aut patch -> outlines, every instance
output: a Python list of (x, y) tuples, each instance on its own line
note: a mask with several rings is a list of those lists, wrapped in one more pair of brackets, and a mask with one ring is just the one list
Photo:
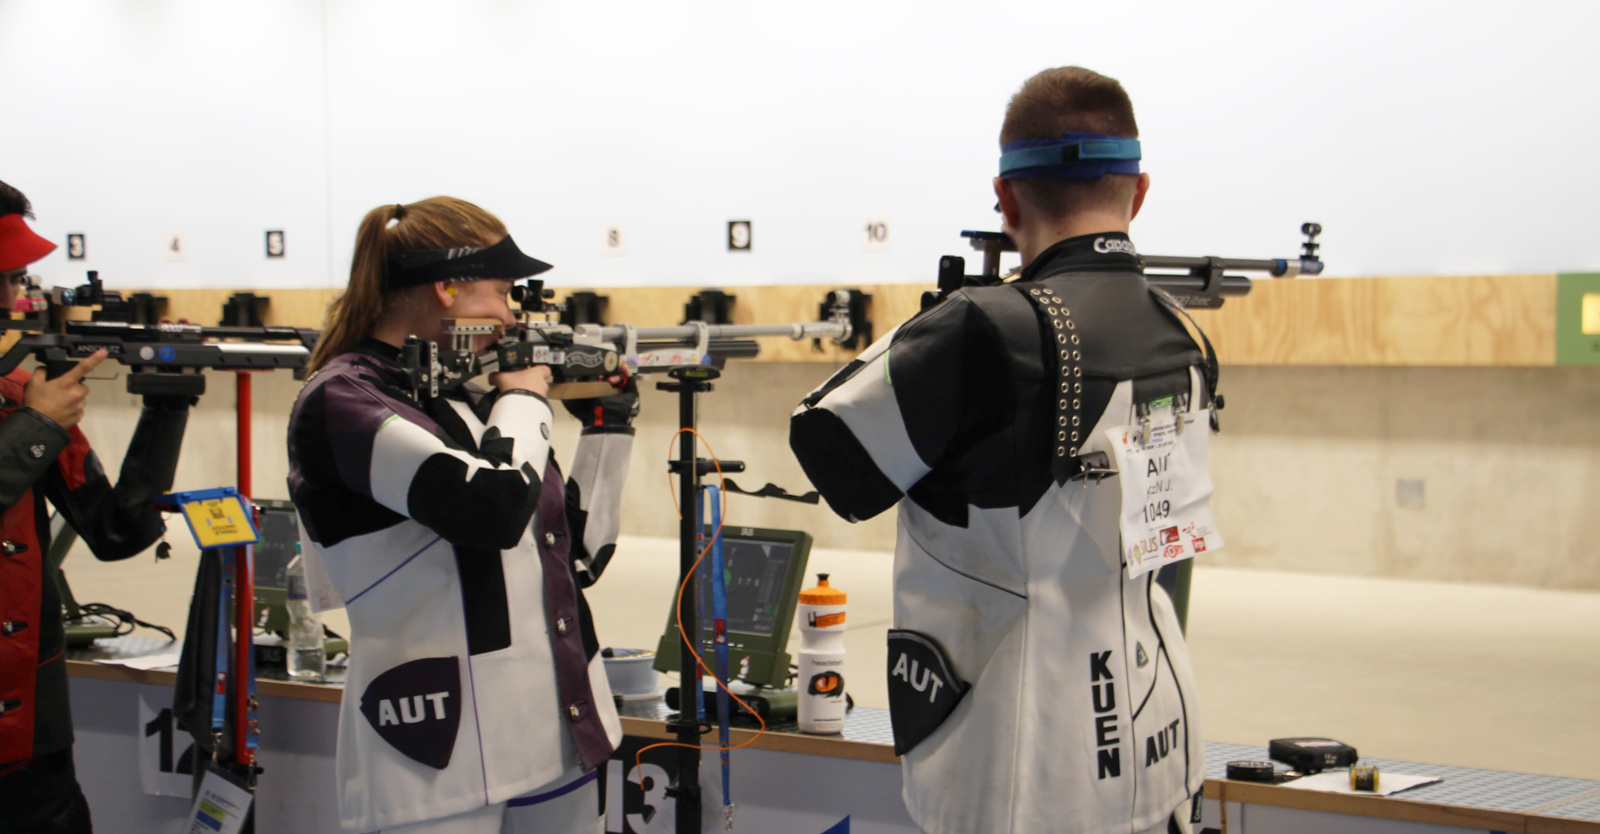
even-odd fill
[(433, 768), (444, 769), (450, 762), (461, 719), (461, 690), (458, 657), (438, 657), (420, 659), (397, 666), (379, 675), (370, 682), (361, 698), (360, 711), (381, 738), (407, 757)]
[(943, 647), (930, 636), (915, 631), (894, 629), (889, 632), (889, 663), (888, 692), (896, 755), (904, 755), (937, 729), (951, 714), (970, 689), (970, 685), (956, 675)]

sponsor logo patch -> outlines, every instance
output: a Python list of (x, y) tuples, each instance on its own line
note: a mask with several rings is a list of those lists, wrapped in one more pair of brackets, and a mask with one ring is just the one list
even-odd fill
[(1094, 250), (1099, 253), (1110, 253), (1114, 252), (1137, 255), (1136, 249), (1131, 241), (1118, 239), (1109, 239), (1101, 237), (1096, 239), (1093, 245)]

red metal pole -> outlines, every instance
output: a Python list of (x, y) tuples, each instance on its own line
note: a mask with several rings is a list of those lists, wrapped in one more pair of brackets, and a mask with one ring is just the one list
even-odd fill
[(251, 431), (252, 399), (252, 378), (249, 372), (237, 372), (236, 377), (236, 417), (238, 490), (242, 496), (248, 498), (252, 492), (252, 435)]
[[(253, 567), (250, 546), (241, 546), (236, 549), (235, 601), (234, 724), (236, 761), (247, 766), (253, 763), (253, 750), (248, 746), (250, 713), (248, 676), (250, 653), (253, 649), (252, 630), (254, 620), (253, 601)], [(251, 435), (251, 374), (239, 371), (236, 375), (236, 418), (238, 490), (244, 500), (246, 512), (250, 512), (252, 440)]]

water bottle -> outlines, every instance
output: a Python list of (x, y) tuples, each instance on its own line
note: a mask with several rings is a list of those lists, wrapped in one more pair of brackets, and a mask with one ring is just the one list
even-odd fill
[(323, 628), (318, 614), (312, 610), (308, 597), (304, 566), (299, 543), (296, 543), (296, 555), (286, 569), (288, 628), (287, 668), (291, 679), (305, 681), (321, 682), (324, 678), (326, 660)]
[(847, 707), (845, 677), (845, 648), (844, 644), (846, 593), (830, 586), (827, 574), (818, 573), (818, 586), (802, 591), (799, 596), (799, 612), (802, 643), (798, 659), (798, 726), (803, 733), (836, 734), (842, 731)]

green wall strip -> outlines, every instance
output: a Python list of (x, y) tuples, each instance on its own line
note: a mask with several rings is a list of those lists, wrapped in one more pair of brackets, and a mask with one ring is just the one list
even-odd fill
[(1560, 365), (1600, 365), (1600, 273), (1562, 274), (1558, 276), (1556, 307), (1556, 351), (1555, 364)]

